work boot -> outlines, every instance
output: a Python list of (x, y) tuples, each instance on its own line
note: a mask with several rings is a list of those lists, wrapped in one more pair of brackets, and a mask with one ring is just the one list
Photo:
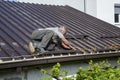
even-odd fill
[(40, 52), (43, 53), (47, 52), (47, 50), (46, 52), (44, 48), (40, 48)]
[(41, 49), (37, 48), (36, 49), (36, 52), (38, 55), (41, 54), (48, 52), (43, 48), (39, 48)]
[(31, 53), (34, 53), (35, 51), (35, 49), (32, 42), (29, 42), (29, 48)]

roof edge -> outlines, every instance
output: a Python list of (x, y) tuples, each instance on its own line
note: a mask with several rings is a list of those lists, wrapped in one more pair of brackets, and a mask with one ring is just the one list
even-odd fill
[(105, 52), (101, 53), (97, 54), (99, 53), (92, 53), (87, 55), (83, 55), (79, 54), (73, 55), (69, 56), (71, 55), (64, 56), (60, 57), (62, 56), (49, 57), (45, 58), (47, 57), (39, 58), (27, 59), (15, 61), (16, 62), (13, 61), (9, 62), (11, 61), (5, 62), (1, 62), (0, 65), (0, 69), (12, 68), (19, 67), (30, 66), (35, 65), (46, 64), (51, 63), (62, 62), (66, 62), (79, 60), (83, 60), (92, 59), (98, 58), (113, 57), (119, 57), (120, 55), (120, 51), (115, 51), (117, 52), (111, 52), (103, 53)]

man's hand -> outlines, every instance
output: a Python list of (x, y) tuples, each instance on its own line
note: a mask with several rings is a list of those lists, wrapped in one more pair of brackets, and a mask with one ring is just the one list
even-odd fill
[(71, 49), (72, 48), (62, 42), (62, 46), (67, 49)]
[(64, 37), (62, 39), (61, 37), (62, 45), (64, 48), (76, 50), (76, 48), (70, 45), (69, 41)]
[(76, 50), (76, 48), (72, 46), (70, 47), (74, 50)]
[(62, 46), (67, 49), (71, 49), (76, 50), (76, 48), (70, 45), (67, 45), (62, 42)]

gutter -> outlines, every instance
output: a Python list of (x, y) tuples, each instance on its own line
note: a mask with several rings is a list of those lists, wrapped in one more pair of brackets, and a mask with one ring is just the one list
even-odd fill
[(109, 52), (103, 52), (97, 53), (99, 52), (95, 53), (88, 53), (80, 54), (78, 53), (74, 54), (62, 55), (52, 56), (44, 57), (40, 57), (36, 58), (36, 57), (29, 59), (16, 60), (8, 61), (1, 61), (0, 64), (0, 69), (12, 68), (21, 67), (35, 65), (46, 64), (50, 63), (63, 62), (71, 61), (82, 60), (91, 59), (98, 58), (113, 57), (119, 57), (120, 55), (120, 51), (111, 51)]

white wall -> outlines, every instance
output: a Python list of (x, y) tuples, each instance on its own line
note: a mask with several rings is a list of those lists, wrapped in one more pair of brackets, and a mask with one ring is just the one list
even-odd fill
[(114, 0), (114, 3), (119, 3), (120, 5), (120, 0)]
[(85, 1), (86, 7), (85, 6), (86, 10), (86, 13), (96, 17), (97, 15), (97, 11), (96, 13), (97, 9), (96, 0), (87, 0)]
[(114, 24), (114, 1), (116, 0), (97, 0), (97, 16), (98, 18), (103, 20), (112, 24)]
[(49, 4), (54, 5), (52, 4), (57, 5), (68, 5), (79, 10), (84, 11), (84, 0), (19, 0), (17, 1), (24, 2), (36, 3), (45, 4)]

